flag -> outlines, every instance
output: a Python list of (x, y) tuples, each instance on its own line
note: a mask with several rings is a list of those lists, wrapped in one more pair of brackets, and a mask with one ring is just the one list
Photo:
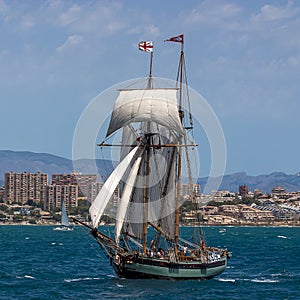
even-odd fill
[(139, 41), (138, 47), (139, 45), (139, 50), (147, 52), (153, 52), (153, 42), (151, 41), (141, 41), (140, 43)]
[(172, 37), (166, 40), (163, 41), (166, 42), (168, 41), (171, 42), (178, 42), (183, 44), (184, 42), (184, 34), (180, 34), (182, 35)]

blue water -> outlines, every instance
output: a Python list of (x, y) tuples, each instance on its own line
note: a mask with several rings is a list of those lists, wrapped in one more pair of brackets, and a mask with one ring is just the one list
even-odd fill
[[(225, 272), (212, 280), (201, 281), (128, 280), (116, 278), (106, 258), (92, 238), (79, 226), (72, 232), (53, 231), (51, 226), (0, 226), (0, 299), (85, 299), (193, 299), (300, 299), (300, 228), (242, 227), (227, 227), (225, 233), (220, 233), (218, 227), (211, 227), (205, 228), (206, 236), (209, 243), (215, 246), (225, 246), (234, 253)], [(190, 236), (191, 228), (181, 228), (186, 237)]]

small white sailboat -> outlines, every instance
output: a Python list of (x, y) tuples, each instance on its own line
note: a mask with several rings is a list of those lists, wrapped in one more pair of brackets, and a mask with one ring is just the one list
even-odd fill
[(64, 202), (63, 200), (61, 206), (62, 207), (61, 214), (61, 226), (57, 227), (56, 226), (53, 230), (67, 231), (71, 231), (73, 230), (73, 226), (70, 225), (67, 214), (66, 209)]

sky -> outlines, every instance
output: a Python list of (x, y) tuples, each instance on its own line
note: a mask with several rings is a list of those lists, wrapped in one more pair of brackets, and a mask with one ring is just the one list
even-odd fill
[[(263, 0), (241, 1), (210, 0), (198, 1), (142, 1), (138, 0), (102, 1), (65, 1), (61, 0), (45, 1), (0, 0), (0, 123), (1, 133), (0, 150), (29, 151), (52, 154), (72, 159), (72, 146), (75, 129), (82, 114), (95, 97), (115, 84), (134, 78), (144, 77), (148, 75), (149, 55), (137, 50), (137, 42), (150, 39), (154, 44), (154, 55), (153, 70), (154, 76), (175, 79), (179, 57), (179, 45), (175, 43), (164, 43), (165, 39), (184, 33), (185, 39), (185, 56), (189, 85), (205, 99), (219, 120), (226, 143), (226, 174), (244, 171), (251, 175), (268, 174), (278, 170), (292, 175), (300, 171), (299, 149), (300, 107), (299, 101), (300, 89), (300, 1), (267, 1)], [(200, 153), (202, 164), (201, 176), (209, 173), (209, 163), (205, 163), (205, 155), (209, 155), (208, 139), (199, 130), (199, 138), (204, 140)], [(99, 111), (99, 120), (108, 117)], [(108, 100), (106, 109), (114, 104)]]

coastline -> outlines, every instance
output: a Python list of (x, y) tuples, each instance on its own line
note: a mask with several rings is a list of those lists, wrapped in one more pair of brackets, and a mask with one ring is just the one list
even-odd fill
[[(295, 228), (300, 227), (300, 222), (278, 222), (270, 224), (266, 223), (258, 224), (255, 223), (231, 224), (222, 223), (224, 224), (217, 223), (201, 224), (180, 224), (180, 227), (233, 227), (275, 227), (273, 228), (282, 227), (288, 227)], [(0, 226), (54, 226), (52, 227), (61, 225), (59, 224), (61, 223), (40, 223), (32, 224), (28, 222), (0, 222)], [(105, 224), (102, 226), (115, 226), (112, 224)], [(74, 227), (80, 226), (74, 224)]]

